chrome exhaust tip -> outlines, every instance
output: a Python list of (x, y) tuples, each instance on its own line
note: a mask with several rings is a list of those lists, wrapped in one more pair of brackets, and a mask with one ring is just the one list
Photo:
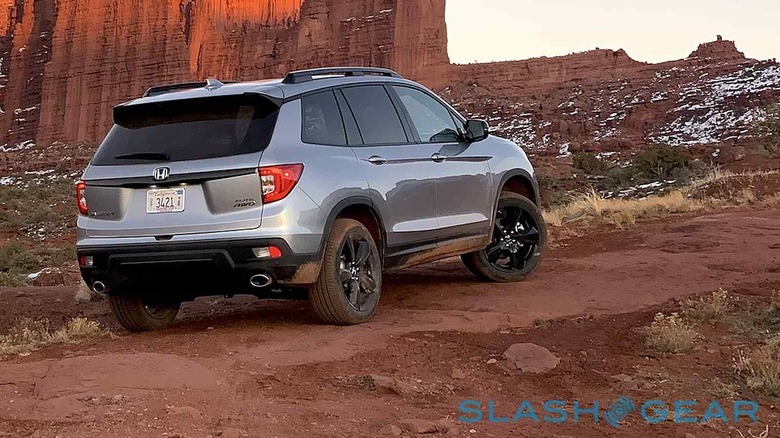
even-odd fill
[(102, 293), (106, 291), (106, 287), (104, 283), (100, 281), (96, 281), (92, 284), (92, 288), (94, 292), (98, 293)]
[(262, 274), (256, 274), (250, 278), (250, 286), (257, 288), (264, 288), (270, 286), (273, 282), (273, 278), (269, 275), (264, 273)]

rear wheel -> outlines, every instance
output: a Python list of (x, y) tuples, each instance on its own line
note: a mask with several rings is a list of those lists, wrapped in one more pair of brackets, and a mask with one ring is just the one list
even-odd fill
[(322, 267), (318, 280), (309, 291), (310, 302), (317, 316), (326, 323), (341, 325), (359, 324), (368, 321), (374, 313), (378, 305), (381, 293), (382, 273), (381, 261), (378, 249), (370, 233), (362, 223), (351, 219), (337, 219), (334, 223), (331, 233), (325, 245)]
[(176, 317), (182, 303), (149, 304), (137, 297), (120, 295), (110, 295), (109, 302), (116, 317), (125, 329), (136, 332), (159, 330), (168, 326)]
[(521, 281), (538, 266), (547, 241), (547, 229), (540, 210), (534, 203), (525, 197), (511, 192), (502, 192), (500, 197), (494, 225), (491, 243), (483, 250), (463, 255), (462, 259), (467, 268), (479, 278), (486, 281), (503, 282), (512, 282)]

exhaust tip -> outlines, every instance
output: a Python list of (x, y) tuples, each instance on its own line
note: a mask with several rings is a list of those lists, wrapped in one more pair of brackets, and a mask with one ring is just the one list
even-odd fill
[(94, 292), (98, 293), (102, 293), (106, 291), (106, 287), (104, 283), (100, 281), (95, 281), (92, 286)]
[(273, 278), (269, 275), (264, 273), (260, 274), (253, 275), (250, 279), (250, 286), (257, 288), (264, 288), (270, 286), (273, 282)]

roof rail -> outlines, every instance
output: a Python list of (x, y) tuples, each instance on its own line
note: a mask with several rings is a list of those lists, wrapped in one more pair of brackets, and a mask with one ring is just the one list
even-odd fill
[(282, 83), (287, 84), (295, 84), (313, 81), (315, 76), (331, 76), (335, 75), (350, 76), (381, 75), (381, 76), (401, 78), (402, 76), (390, 69), (369, 67), (334, 67), (332, 68), (325, 68), (294, 71), (287, 74)]
[(149, 97), (164, 94), (170, 92), (190, 89), (205, 88), (209, 90), (217, 89), (226, 84), (235, 83), (232, 81), (221, 81), (211, 78), (207, 79), (209, 80), (198, 82), (191, 82), (172, 84), (151, 87), (144, 93), (143, 97)]

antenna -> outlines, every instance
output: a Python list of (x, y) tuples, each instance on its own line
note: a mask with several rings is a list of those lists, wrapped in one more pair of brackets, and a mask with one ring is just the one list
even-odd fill
[(224, 83), (214, 78), (208, 78), (206, 82), (207, 82), (205, 88), (206, 90), (211, 91), (218, 89), (224, 86)]

